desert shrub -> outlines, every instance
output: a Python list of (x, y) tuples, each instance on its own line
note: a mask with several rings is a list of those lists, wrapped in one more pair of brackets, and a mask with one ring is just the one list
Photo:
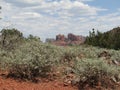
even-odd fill
[(41, 77), (46, 76), (47, 76), (47, 75), (51, 70), (52, 67), (58, 63), (59, 63), (62, 53), (61, 55), (61, 48), (57, 49), (57, 47), (51, 45), (47, 45), (46, 43), (46, 45), (37, 41), (31, 40), (29, 43), (29, 41), (25, 43), (19, 47), (13, 52), (13, 56), (12, 56), (10, 61), (9, 62), (10, 66), (9, 64), (9, 76), (12, 76), (23, 79), (25, 78), (26, 79), (30, 79), (30, 80), (36, 77), (43, 76)]
[(117, 66), (110, 65), (104, 62), (103, 60), (99, 59), (86, 59), (84, 60), (78, 60), (75, 65), (75, 69), (74, 67), (75, 73), (79, 76), (80, 80), (79, 83), (79, 87), (83, 89), (87, 83), (90, 87), (91, 86), (94, 87), (100, 84), (102, 87), (108, 88), (111, 87), (109, 88), (114, 88), (115, 82), (113, 81), (113, 77), (118, 76), (120, 72), (120, 70), (119, 72), (120, 67), (115, 67)]
[(10, 57), (10, 53), (9, 53), (6, 51), (0, 48), (0, 70), (5, 70), (9, 67), (7, 67), (9, 64), (10, 59), (11, 61)]
[(68, 60), (68, 61), (73, 60), (77, 59), (75, 58), (78, 57), (76, 58), (81, 58), (80, 55), (82, 54), (86, 55), (87, 52), (87, 55), (89, 51), (88, 48), (84, 48), (84, 46), (73, 46), (71, 47), (66, 47), (64, 50), (64, 58)]
[(117, 51), (113, 50), (109, 50), (110, 54), (112, 55), (111, 60), (115, 60), (119, 62), (120, 62), (120, 50)]
[(75, 48), (74, 50), (71, 48), (67, 48), (64, 50), (63, 61), (65, 62), (69, 62), (74, 60), (78, 55), (79, 54), (75, 52)]
[[(102, 48), (90, 46), (86, 46), (82, 45), (83, 46), (78, 46), (66, 47), (64, 50), (63, 59), (65, 62), (68, 61), (76, 61), (76, 58), (80, 59), (87, 58), (91, 59), (95, 58), (99, 58), (98, 57), (101, 53), (105, 51), (111, 55), (114, 56), (118, 53), (116, 52), (118, 51), (114, 50), (102, 49)], [(112, 52), (113, 51), (115, 52)]]

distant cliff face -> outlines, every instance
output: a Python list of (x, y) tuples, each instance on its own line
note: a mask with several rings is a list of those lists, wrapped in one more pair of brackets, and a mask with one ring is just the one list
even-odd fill
[(85, 37), (79, 35), (75, 35), (70, 33), (69, 35), (68, 33), (68, 36), (69, 44), (74, 45), (79, 45), (84, 43), (85, 41)]
[[(66, 38), (66, 36), (61, 34), (57, 35), (56, 34), (56, 39), (52, 40), (54, 39), (49, 39), (49, 42), (53, 44), (62, 46), (71, 45), (79, 45), (84, 43), (85, 41), (85, 37), (84, 36), (76, 35), (75, 35), (71, 33), (70, 32), (67, 36)], [(48, 42), (48, 39), (47, 40)], [(50, 42), (50, 40), (51, 40), (51, 41)]]
[(65, 41), (66, 39), (67, 38), (63, 35), (59, 34), (60, 35), (56, 35), (56, 41)]
[(79, 35), (75, 35), (70, 33), (69, 35), (68, 33), (68, 40), (73, 41), (82, 41), (86, 38), (84, 37)]

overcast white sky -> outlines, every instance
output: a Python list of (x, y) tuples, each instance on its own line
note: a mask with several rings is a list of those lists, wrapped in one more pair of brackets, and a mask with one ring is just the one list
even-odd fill
[(115, 27), (120, 26), (120, 0), (0, 0), (0, 6), (2, 6), (1, 15), (0, 15), (2, 18), (0, 21), (0, 29), (5, 28), (16, 28), (22, 32), (23, 32), (25, 36), (31, 34), (38, 36), (43, 40), (45, 40), (45, 38), (51, 38), (55, 37), (55, 35), (60, 33), (63, 34), (73, 33), (79, 35), (88, 35), (89, 31), (93, 28), (98, 29), (98, 30), (103, 32), (111, 29)]

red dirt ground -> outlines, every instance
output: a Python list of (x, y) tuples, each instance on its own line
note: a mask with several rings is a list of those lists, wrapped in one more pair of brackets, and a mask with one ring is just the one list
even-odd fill
[[(51, 81), (45, 80), (47, 79), (42, 79), (41, 82), (35, 83), (29, 81), (25, 81), (17, 80), (10, 78), (6, 78), (5, 75), (7, 74), (0, 71), (0, 90), (79, 90), (77, 87), (69, 85), (65, 86), (66, 85), (62, 82), (64, 81), (59, 80)], [(103, 89), (101, 88), (102, 89), (95, 87), (97, 88), (92, 89), (94, 88), (89, 89), (91, 88), (89, 86), (85, 88), (85, 90), (105, 90), (107, 89)], [(118, 84), (119, 87), (113, 90), (120, 90), (120, 86)], [(110, 90), (112, 89), (108, 89), (106, 90)]]
[(60, 82), (56, 81), (46, 82), (47, 83), (43, 82), (45, 83), (41, 82), (43, 83), (39, 83), (25, 82), (16, 80), (8, 78), (7, 79), (0, 76), (0, 90), (79, 90), (77, 88), (70, 86), (65, 86)]

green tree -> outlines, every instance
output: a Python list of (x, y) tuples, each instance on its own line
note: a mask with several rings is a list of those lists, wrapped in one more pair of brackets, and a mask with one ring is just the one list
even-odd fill
[(104, 48), (116, 49), (116, 50), (120, 49), (120, 27), (116, 27), (118, 28), (114, 28), (114, 29), (107, 32), (102, 33), (98, 31), (97, 32), (96, 34), (93, 28), (93, 31), (88, 34), (90, 35), (86, 38), (86, 42), (85, 43), (90, 45), (97, 46)]
[(1, 38), (0, 43), (1, 47), (6, 49), (10, 49), (10, 50), (16, 47), (18, 44), (19, 43), (23, 40), (23, 34), (19, 31), (16, 29), (3, 29), (1, 32)]

